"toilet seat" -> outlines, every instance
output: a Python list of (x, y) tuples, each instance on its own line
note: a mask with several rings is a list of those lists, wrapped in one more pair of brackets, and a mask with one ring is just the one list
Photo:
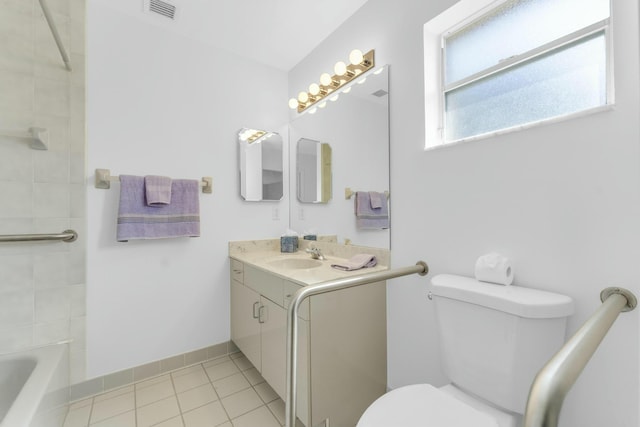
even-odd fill
[(478, 427), (499, 427), (496, 419), (475, 409), (446, 393), (428, 384), (417, 384), (399, 388), (387, 393), (376, 400), (363, 414), (356, 427), (467, 427), (471, 426)]

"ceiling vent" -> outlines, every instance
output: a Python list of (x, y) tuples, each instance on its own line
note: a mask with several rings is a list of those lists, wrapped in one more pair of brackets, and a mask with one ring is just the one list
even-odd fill
[(174, 20), (176, 19), (177, 9), (175, 5), (165, 1), (161, 0), (144, 0), (144, 12), (160, 15), (170, 19)]
[(378, 97), (382, 97), (388, 94), (388, 92), (382, 89), (381, 89), (372, 93), (372, 95)]

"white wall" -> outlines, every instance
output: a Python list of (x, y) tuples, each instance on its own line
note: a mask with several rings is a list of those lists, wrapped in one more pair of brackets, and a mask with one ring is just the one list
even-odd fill
[[(399, 4), (383, 0), (371, 0), (289, 74), (289, 95), (295, 94), (338, 60), (344, 60), (351, 48), (376, 49), (376, 62), (390, 64), (392, 233), (393, 265), (400, 267), (422, 259), (430, 263), (431, 275), (446, 272), (472, 276), (474, 261), (479, 255), (494, 250), (510, 256), (515, 266), (515, 284), (560, 292), (575, 298), (576, 312), (568, 324), (571, 333), (599, 306), (599, 291), (612, 283), (640, 293), (638, 280), (640, 191), (638, 56), (638, 2), (614, 0), (614, 23), (616, 106), (612, 111), (447, 148), (424, 152), (424, 130), (422, 29), (425, 22), (453, 4), (454, 0), (408, 0)], [(588, 427), (638, 427), (639, 334), (638, 310), (621, 316), (566, 399), (560, 425)], [(446, 383), (439, 362), (432, 304), (425, 298), (429, 288), (428, 278), (412, 277), (394, 280), (388, 289), (389, 385), (395, 387), (418, 382)]]
[[(273, 237), (286, 229), (288, 199), (271, 203), (247, 203), (240, 199), (236, 134), (242, 126), (277, 131), (286, 135), (286, 74), (179, 35), (158, 24), (145, 23), (134, 16), (139, 10), (139, 2), (131, 2), (132, 14), (120, 12), (96, 0), (88, 6), (88, 174), (88, 263), (87, 310), (88, 378), (101, 375), (226, 341), (229, 337), (229, 281), (227, 251), (227, 241)], [(212, 195), (201, 194), (201, 238), (115, 243), (115, 230), (119, 185), (113, 183), (111, 191), (92, 188), (93, 172), (96, 168), (109, 168), (113, 174), (158, 174), (181, 178), (213, 177), (214, 190)], [(272, 221), (272, 210), (277, 206), (281, 219)]]

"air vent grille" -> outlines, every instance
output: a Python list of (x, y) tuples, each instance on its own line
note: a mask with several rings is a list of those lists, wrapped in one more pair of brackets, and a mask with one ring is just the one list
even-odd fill
[(161, 0), (149, 0), (148, 6), (148, 10), (166, 17), (170, 19), (175, 19), (176, 11), (176, 6)]
[(381, 89), (372, 93), (372, 95), (378, 97), (382, 97), (388, 94), (388, 92), (382, 89)]

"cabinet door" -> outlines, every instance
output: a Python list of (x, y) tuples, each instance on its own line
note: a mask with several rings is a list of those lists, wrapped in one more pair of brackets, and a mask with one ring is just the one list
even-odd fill
[(286, 312), (284, 309), (265, 297), (261, 297), (261, 305), (262, 337), (262, 376), (282, 398), (285, 394), (286, 351)]
[(261, 371), (261, 347), (260, 324), (257, 319), (260, 303), (260, 295), (237, 281), (231, 280), (231, 338), (241, 351), (258, 370)]

